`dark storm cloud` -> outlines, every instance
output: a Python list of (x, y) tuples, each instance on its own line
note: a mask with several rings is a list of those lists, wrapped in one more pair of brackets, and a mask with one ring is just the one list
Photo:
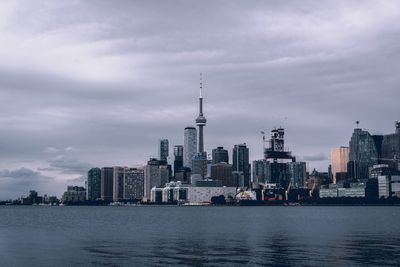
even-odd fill
[(27, 168), (23, 167), (18, 169), (12, 170), (5, 169), (0, 171), (0, 186), (2, 189), (2, 199), (13, 198), (23, 195), (27, 195), (30, 189), (41, 190), (39, 189), (48, 188), (48, 185), (54, 181), (54, 178), (41, 174), (43, 173)]
[[(0, 156), (2, 169), (18, 169), (31, 160), (31, 168), (54, 175), (58, 193), (65, 189), (66, 184), (82, 177), (91, 166), (105, 166), (143, 164), (151, 156), (157, 156), (157, 142), (159, 138), (168, 138), (171, 145), (183, 143), (183, 128), (194, 123), (197, 112), (199, 73), (204, 73), (205, 114), (208, 120), (205, 132), (205, 144), (208, 151), (220, 144), (231, 150), (235, 143), (246, 142), (249, 146), (252, 159), (262, 158), (262, 142), (260, 131), (283, 125), (286, 130), (286, 145), (300, 159), (310, 161), (310, 167), (327, 169), (329, 149), (348, 144), (355, 120), (360, 120), (362, 127), (385, 133), (393, 131), (393, 121), (399, 118), (399, 80), (400, 4), (395, 1), (337, 1), (333, 2), (311, 1), (141, 1), (43, 1), (37, 2), (15, 1), (0, 3), (0, 124)], [(0, 198), (11, 190), (1, 188)]]

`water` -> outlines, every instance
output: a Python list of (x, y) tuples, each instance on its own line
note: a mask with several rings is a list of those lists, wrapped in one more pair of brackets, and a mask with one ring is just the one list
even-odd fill
[(0, 266), (166, 266), (240, 266), (272, 265), (287, 266), (400, 266), (400, 207), (152, 207), (33, 207), (0, 206)]

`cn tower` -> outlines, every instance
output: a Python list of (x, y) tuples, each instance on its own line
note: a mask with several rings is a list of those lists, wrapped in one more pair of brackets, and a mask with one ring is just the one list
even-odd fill
[(199, 134), (198, 151), (199, 153), (204, 154), (204, 143), (203, 128), (206, 124), (206, 119), (203, 115), (203, 107), (202, 88), (202, 75), (200, 72), (200, 88), (199, 107), (199, 115), (196, 119), (196, 123), (199, 128)]

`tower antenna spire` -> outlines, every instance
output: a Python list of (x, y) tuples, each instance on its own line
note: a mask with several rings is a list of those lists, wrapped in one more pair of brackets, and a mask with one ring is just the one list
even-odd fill
[(202, 86), (203, 88), (202, 79), (202, 73), (200, 73), (200, 98), (202, 98)]

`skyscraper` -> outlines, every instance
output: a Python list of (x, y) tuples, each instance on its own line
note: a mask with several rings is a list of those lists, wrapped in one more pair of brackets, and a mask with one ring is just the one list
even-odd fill
[[(206, 156), (204, 152), (202, 153), (198, 152), (193, 158), (192, 160), (191, 177), (196, 176), (201, 179), (205, 179), (206, 178), (207, 170), (207, 160)], [(194, 183), (194, 181), (190, 181), (193, 183)]]
[(151, 188), (165, 186), (165, 185), (168, 181), (169, 176), (169, 172), (168, 165), (163, 164), (165, 163), (165, 162), (152, 158), (151, 158), (145, 167), (144, 176), (144, 197), (146, 201), (150, 200), (151, 192)]
[(87, 184), (87, 195), (86, 199), (90, 201), (94, 201), (100, 198), (101, 198), (101, 169), (99, 168), (93, 168), (88, 171)]
[(168, 139), (162, 139), (160, 140), (159, 141), (159, 160), (167, 162), (169, 155), (169, 143)]
[(354, 180), (367, 180), (369, 177), (369, 168), (378, 163), (379, 152), (376, 146), (375, 142), (373, 138), (368, 131), (363, 130), (359, 128), (355, 128), (349, 143), (349, 160), (350, 162), (348, 170)]
[(345, 179), (346, 179), (347, 173), (347, 167), (349, 160), (349, 147), (345, 147), (341, 147), (332, 149), (331, 152), (331, 162), (333, 178), (333, 183), (335, 184), (339, 181)]
[(291, 185), (296, 188), (303, 187), (306, 179), (306, 162), (289, 162), (288, 164), (287, 162), (288, 171), (290, 179)]
[(124, 169), (125, 168), (116, 166), (114, 167), (113, 168), (113, 201), (116, 202), (120, 201), (123, 199), (124, 183)]
[(183, 163), (184, 167), (191, 168), (192, 168), (192, 160), (195, 155), (196, 155), (197, 147), (197, 132), (196, 128), (192, 127), (186, 127), (184, 131), (184, 137), (183, 158)]
[(203, 128), (206, 124), (206, 119), (203, 115), (203, 107), (202, 88), (202, 78), (200, 73), (200, 87), (199, 106), (199, 114), (197, 118), (196, 119), (196, 123), (199, 128), (199, 141), (198, 146), (199, 144), (198, 151), (200, 153), (204, 153), (204, 141)]
[(112, 201), (113, 199), (113, 168), (111, 167), (103, 167), (101, 170), (101, 199), (105, 201)]
[(212, 150), (212, 164), (220, 163), (222, 162), (229, 163), (229, 161), (228, 150), (227, 150), (220, 146), (215, 149)]
[(384, 135), (383, 137), (381, 149), (381, 163), (387, 164), (390, 167), (395, 169), (400, 170), (400, 122), (396, 120), (395, 125), (395, 133), (389, 134)]
[(232, 155), (233, 169), (234, 172), (240, 172), (243, 176), (244, 181), (243, 182), (244, 187), (249, 187), (250, 185), (250, 173), (249, 154), (249, 150), (246, 145), (246, 143), (242, 143), (244, 144), (239, 144), (234, 146)]
[(211, 167), (211, 179), (216, 180), (221, 180), (223, 186), (233, 187), (237, 186), (236, 182), (234, 180), (232, 173), (232, 165), (225, 162), (218, 162), (220, 163), (212, 164)]
[(130, 168), (125, 168), (124, 171), (124, 182), (123, 197), (124, 199), (133, 200), (138, 200), (143, 198), (144, 194), (144, 169)]
[(181, 145), (175, 145), (174, 148), (174, 174), (182, 170), (183, 168), (183, 146)]

